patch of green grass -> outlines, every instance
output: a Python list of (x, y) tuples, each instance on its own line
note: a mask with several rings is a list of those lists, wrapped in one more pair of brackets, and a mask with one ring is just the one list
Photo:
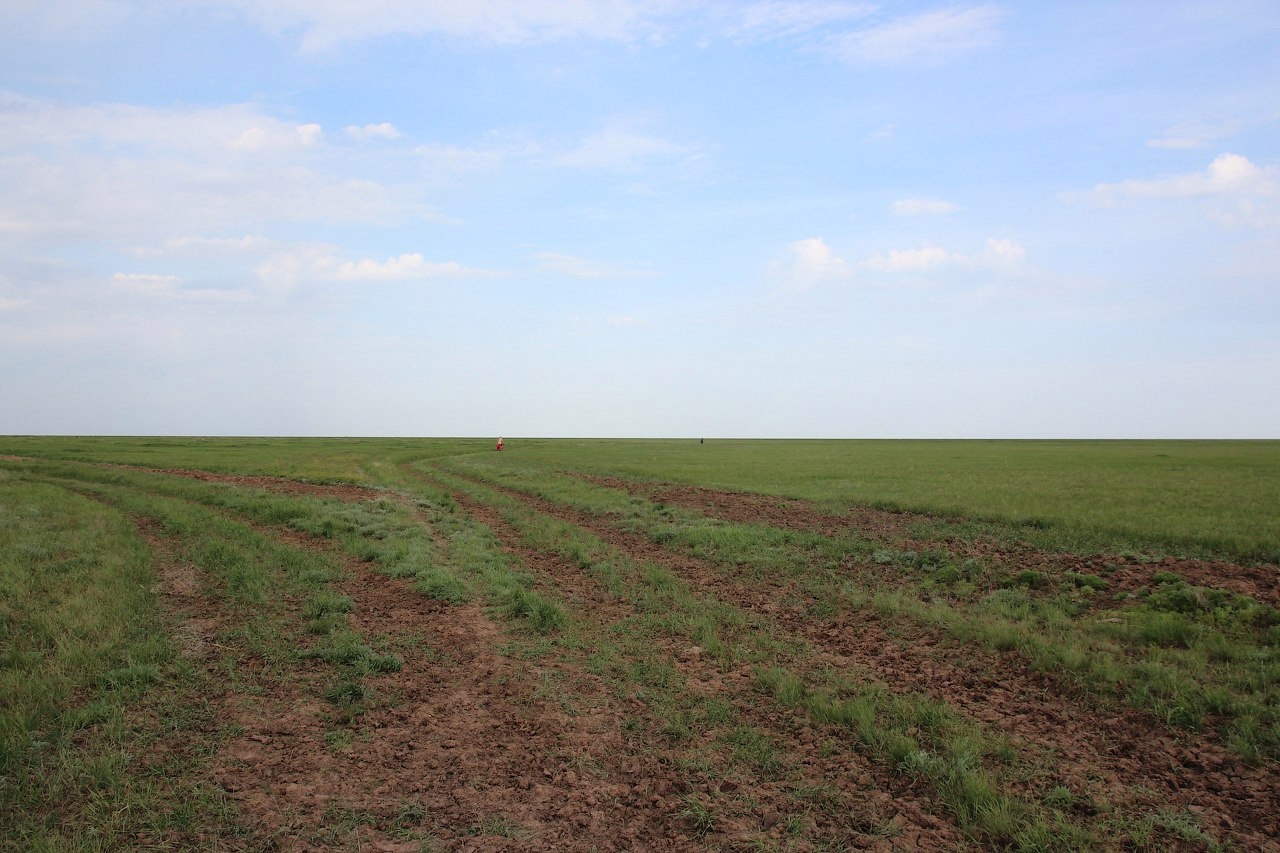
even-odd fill
[[(1066, 819), (1039, 812), (1035, 805), (1002, 793), (996, 773), (984, 765), (983, 757), (1005, 747), (957, 715), (947, 706), (917, 695), (894, 695), (878, 688), (835, 682), (819, 690), (809, 690), (797, 676), (778, 667), (758, 674), (757, 685), (772, 692), (788, 706), (803, 705), (817, 722), (847, 727), (872, 753), (902, 773), (928, 779), (963, 828), (984, 839), (1034, 849), (1034, 838), (1065, 836), (1081, 839), (1080, 848), (1088, 847), (1088, 832)], [(836, 693), (853, 693), (842, 698)]]
[(452, 571), (440, 566), (431, 566), (418, 572), (414, 588), (428, 598), (455, 604), (460, 604), (470, 600), (470, 592), (465, 584)]
[(1089, 589), (1100, 591), (1106, 590), (1109, 586), (1109, 582), (1105, 579), (1094, 574), (1069, 571), (1064, 574), (1064, 580), (1068, 583), (1078, 588)]
[(1171, 809), (1162, 809), (1135, 819), (1119, 821), (1119, 829), (1133, 848), (1142, 850), (1165, 849), (1169, 846), (1165, 839), (1193, 844), (1209, 853), (1216, 853), (1229, 849), (1218, 842), (1200, 827), (1198, 818), (1193, 813)]
[[(1024, 525), (1018, 538), (1030, 538), (1048, 550), (1131, 552), (1170, 548), (1249, 559), (1268, 559), (1280, 538), (1280, 517), (1258, 508), (1280, 505), (1280, 441), (945, 441), (831, 440), (816, 441), (716, 440), (705, 445), (677, 440), (532, 439), (520, 441), (519, 460), (527, 466), (679, 483), (805, 499), (838, 510), (857, 504)], [(497, 468), (496, 454), (477, 454), (466, 459), (474, 468)]]
[[(129, 848), (139, 837), (164, 835), (194, 845), (197, 836), (234, 843), (243, 831), (222, 795), (200, 780), (200, 756), (188, 739), (180, 748), (159, 744), (166, 736), (209, 724), (200, 676), (178, 658), (153, 595), (155, 577), (147, 548), (129, 521), (110, 507), (51, 484), (6, 478), (0, 481), (0, 709), (0, 814), (5, 815), (1, 846), (7, 849), (74, 851)], [(180, 755), (160, 784), (139, 758), (158, 748)]]
[(510, 617), (523, 619), (536, 633), (546, 634), (556, 630), (564, 623), (564, 613), (558, 604), (547, 599), (535, 590), (522, 587), (512, 587), (503, 597), (501, 606), (504, 613)]
[(404, 663), (398, 656), (377, 653), (362, 641), (357, 633), (341, 630), (331, 635), (328, 643), (302, 651), (299, 655), (305, 659), (319, 659), (331, 664), (344, 665), (360, 676), (389, 672), (398, 672)]
[[(251, 619), (236, 636), (280, 668), (296, 655), (272, 629), (281, 587), (309, 608), (341, 573), (332, 562), (277, 548), (223, 515), (325, 535), (349, 552), (447, 602), (476, 598), (533, 630), (512, 632), (513, 657), (578, 656), (621, 697), (664, 709), (665, 738), (680, 743), (720, 743), (739, 765), (766, 776), (734, 712), (715, 717), (699, 697), (683, 697), (685, 678), (653, 641), (674, 639), (676, 649), (701, 648), (704, 663), (754, 665), (759, 690), (818, 725), (844, 731), (849, 746), (930, 784), (980, 843), (1028, 849), (1087, 846), (1057, 790), (1017, 799), (1004, 786), (1019, 771), (1016, 750), (989, 733), (965, 728), (946, 708), (913, 696), (893, 698), (865, 685), (803, 668), (810, 652), (757, 614), (739, 612), (690, 587), (671, 571), (630, 559), (574, 525), (550, 520), (468, 482), (477, 478), (585, 512), (711, 564), (739, 583), (778, 583), (780, 604), (826, 621), (866, 606), (885, 618), (892, 636), (910, 636), (909, 625), (939, 630), (952, 642), (1011, 652), (1019, 664), (1052, 672), (1091, 693), (1133, 702), (1173, 726), (1214, 727), (1239, 754), (1263, 763), (1280, 755), (1276, 734), (1280, 625), (1274, 610), (1219, 590), (1196, 588), (1170, 573), (1158, 573), (1151, 591), (1113, 604), (1105, 576), (962, 562), (921, 542), (981, 542), (1081, 552), (1102, 549), (1150, 560), (1165, 551), (1257, 557), (1248, 541), (1274, 520), (1217, 517), (1209, 535), (1164, 504), (1140, 507), (1149, 518), (1107, 514), (1128, 482), (1154, 493), (1141, 443), (906, 443), (928, 463), (935, 448), (957, 455), (935, 497), (917, 487), (935, 474), (906, 466), (887, 479), (875, 473), (880, 462), (865, 443), (725, 443), (711, 454), (669, 442), (521, 442), (519, 455), (467, 454), (467, 442), (228, 442), (185, 449), (180, 443), (120, 441), (123, 454), (155, 465), (187, 455), (216, 471), (251, 461), (263, 471), (356, 479), (389, 487), (381, 499), (350, 502), (263, 494), (251, 489), (61, 462), (3, 462), (7, 476), (71, 482), (83, 493), (159, 522), (162, 534), (206, 574), (216, 592), (248, 613), (267, 610), (271, 619)], [(968, 520), (922, 519), (910, 526), (917, 542), (726, 523), (559, 473), (566, 469), (626, 475), (638, 452), (651, 455), (637, 464), (658, 479), (722, 485), (736, 478), (777, 494), (797, 493), (837, 513), (855, 502), (961, 513)], [(534, 577), (445, 491), (413, 480), (407, 462), (432, 457), (455, 475), (448, 487), (497, 509), (529, 546), (564, 556), (636, 613), (618, 633), (579, 635), (578, 616), (547, 577)], [(336, 702), (360, 705), (363, 673), (382, 672), (392, 659), (347, 634), (344, 610), (319, 605), (304, 626), (318, 638), (315, 656), (332, 664)], [(1179, 472), (1206, 519), (1222, 505), (1201, 499), (1232, 453), (1259, 458), (1251, 444), (1159, 445), (1165, 459), (1198, 456), (1199, 480)], [(150, 696), (170, 677), (166, 669), (137, 654), (98, 671), (90, 689), (126, 696)], [(84, 557), (29, 540), (14, 553), (46, 564), (51, 575), (81, 572)], [(111, 442), (25, 442), (29, 450), (64, 458), (101, 458)], [(66, 722), (85, 731), (120, 725), (121, 714), (95, 698)], [(987, 480), (963, 481), (958, 472), (998, 451), (1030, 467), (1016, 471), (1001, 461)], [(1257, 477), (1233, 470), (1235, 505), (1260, 506)], [(827, 454), (818, 477), (788, 473), (777, 458)], [(0, 655), (23, 667), (41, 650), (0, 646)], [(1163, 818), (1149, 825), (1154, 837), (1178, 835), (1177, 820)], [(633, 739), (655, 736), (655, 726), (639, 714)], [(573, 644), (606, 638), (611, 647), (578, 652)], [(864, 583), (861, 569), (896, 568)], [(103, 761), (90, 774), (110, 777), (113, 762)], [(707, 772), (721, 772), (720, 756), (707, 756)], [(198, 503), (217, 512), (202, 514), (181, 502)], [(338, 457), (306, 460), (329, 447)], [(901, 501), (880, 487), (911, 492)], [(999, 498), (1006, 487), (1021, 505)]]
[(519, 824), (502, 815), (493, 815), (486, 818), (478, 825), (473, 828), (472, 833), (476, 835), (488, 835), (506, 838), (518, 838), (522, 833), (522, 829)]
[[(524, 466), (676, 482), (807, 499), (839, 511), (853, 504), (922, 511), (944, 516), (1011, 522), (1034, 517), (1041, 529), (1024, 528), (1052, 551), (1065, 544), (1073, 549), (1140, 552), (1150, 548), (1196, 548), (1204, 553), (1276, 561), (1280, 518), (1257, 508), (1280, 505), (1280, 441), (836, 441), (716, 440), (705, 444), (676, 440), (523, 439), (500, 459), (479, 439), (301, 439), (0, 437), (0, 454), (276, 475), (325, 482), (401, 483), (400, 465), (411, 460), (467, 459), (469, 464), (495, 469), (517, 459)], [(619, 498), (615, 512), (627, 513), (626, 498)]]
[(318, 620), (326, 617), (349, 613), (353, 608), (354, 604), (349, 596), (332, 590), (322, 589), (306, 602), (302, 611), (302, 616), (307, 619)]
[(773, 744), (768, 737), (748, 726), (739, 726), (725, 736), (725, 740), (731, 747), (731, 754), (734, 760), (749, 766), (764, 779), (776, 779), (783, 769), (783, 765)]
[(756, 684), (764, 692), (772, 695), (788, 707), (794, 707), (805, 699), (806, 690), (802, 681), (784, 668), (780, 667), (771, 667), (767, 669), (758, 670), (756, 676)]
[(714, 810), (710, 804), (705, 803), (694, 795), (686, 795), (683, 799), (683, 805), (679, 812), (680, 816), (685, 819), (696, 836), (702, 838), (716, 830), (717, 818)]

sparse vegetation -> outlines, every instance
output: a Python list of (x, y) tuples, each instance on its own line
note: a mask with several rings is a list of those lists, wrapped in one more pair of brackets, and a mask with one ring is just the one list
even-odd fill
[[(58, 846), (92, 827), (98, 839), (75, 850), (145, 838), (245, 840), (255, 832), (205, 770), (240, 732), (234, 719), (215, 726), (206, 693), (251, 699), (290, 683), (294, 706), (319, 716), (311, 746), (334, 762), (406, 748), (381, 745), (381, 714), (408, 714), (422, 703), (421, 668), (435, 666), (435, 693), (465, 671), (451, 668), (449, 647), (415, 634), (463, 615), (483, 621), (490, 663), (465, 673), (485, 696), (517, 697), (527, 718), (583, 722), (594, 734), (529, 785), (608, 791), (564, 818), (583, 828), (640, 797), (663, 804), (652, 831), (716, 845), (728, 837), (833, 847), (905, 831), (841, 780), (856, 765), (859, 785), (921, 799), (914, 812), (939, 814), (908, 831), (1016, 850), (1241, 846), (1262, 830), (1246, 817), (1272, 805), (1263, 785), (1238, 795), (1263, 799), (1214, 822), (1146, 790), (1146, 779), (1174, 762), (1167, 751), (1129, 778), (1098, 787), (1089, 767), (1117, 774), (1103, 740), (1138, 734), (1109, 724), (1137, 708), (1163, 745), (1185, 743), (1241, 777), (1272, 772), (1280, 756), (1280, 615), (1270, 594), (1198, 569), (1190, 554), (1235, 556), (1240, 579), (1254, 577), (1253, 546), (1113, 525), (1088, 532), (1086, 518), (1027, 505), (1012, 523), (970, 505), (962, 518), (876, 515), (861, 523), (813, 485), (809, 503), (677, 490), (644, 481), (635, 446), (536, 443), (528, 452), (468, 453), (461, 442), (335, 442), (329, 459), (318, 442), (157, 442), (17, 439), (0, 464), (0, 687), (5, 689), (0, 777), (18, 848)], [(355, 848), (367, 832), (444, 847), (460, 832), (520, 839), (526, 831), (500, 808), (501, 798), (452, 822), (403, 792), (390, 806), (333, 801), (308, 831), (315, 842)], [(364, 589), (373, 576), (392, 586), (416, 621), (387, 634)], [(150, 784), (157, 767), (136, 758), (155, 749), (185, 756), (172, 788)], [(674, 448), (664, 480), (696, 479), (705, 464)], [(203, 477), (103, 464), (110, 460), (223, 473)], [(1058, 730), (1074, 733), (1075, 766), (1057, 766)], [(763, 474), (727, 469), (704, 482), (761, 481)], [(768, 482), (777, 495), (804, 495), (806, 487), (793, 477)], [(641, 766), (664, 786), (632, 795)], [(486, 798), (491, 781), (454, 779)], [(1209, 810), (1235, 808), (1206, 788)], [(195, 602), (218, 617), (183, 611)]]

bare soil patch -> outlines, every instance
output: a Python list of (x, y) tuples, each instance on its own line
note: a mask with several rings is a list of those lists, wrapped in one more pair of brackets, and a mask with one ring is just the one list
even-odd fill
[[(370, 708), (353, 721), (341, 721), (334, 707), (317, 698), (321, 690), (274, 692), (240, 709), (239, 721), (245, 732), (224, 751), (217, 779), (259, 826), (263, 837), (302, 839), (301, 849), (418, 850), (425, 841), (460, 850), (682, 850), (698, 848), (665, 799), (677, 791), (669, 769), (652, 762), (618, 761), (622, 728), (617, 713), (597, 706), (586, 713), (570, 713), (545, 686), (549, 665), (528, 666), (499, 654), (504, 635), (477, 604), (451, 606), (424, 598), (404, 581), (387, 578), (355, 560), (346, 561), (350, 578), (339, 586), (355, 602), (350, 624), (369, 641), (403, 658), (401, 671), (364, 679), (374, 695)], [(560, 673), (550, 683), (573, 682), (576, 693), (593, 689), (586, 673)], [(277, 531), (280, 536), (306, 548), (323, 546), (292, 531)]]
[[(724, 778), (671, 772), (686, 757), (707, 746), (722, 732), (701, 732), (676, 745), (653, 741), (637, 751), (633, 743), (625, 763), (643, 768), (646, 777), (663, 768), (667, 778), (658, 780), (655, 803), (668, 819), (686, 809), (691, 800), (717, 811), (716, 828), (699, 839), (705, 844), (749, 845), (779, 843), (785, 834), (784, 820), (797, 819), (810, 825), (808, 835), (842, 846), (863, 849), (955, 849), (962, 845), (960, 832), (928, 794), (850, 749), (826, 750), (823, 744), (842, 735), (833, 729), (813, 726), (801, 713), (773, 707), (754, 689), (754, 668), (744, 665), (725, 672), (696, 647), (667, 638), (657, 644), (688, 680), (689, 688), (709, 699), (720, 699), (733, 705), (737, 723), (765, 736), (779, 750), (781, 763), (794, 768), (800, 777), (773, 778), (746, 773), (740, 768)], [(456, 493), (453, 498), (503, 540), (505, 549), (540, 576), (551, 578), (564, 596), (583, 603), (592, 620), (604, 625), (615, 624), (635, 614), (631, 605), (610, 598), (584, 570), (559, 557), (520, 545), (520, 535), (493, 509)], [(794, 797), (795, 789), (826, 786), (823, 809), (815, 809)], [(679, 820), (673, 832), (688, 838), (688, 820)], [(636, 706), (629, 713), (645, 713), (644, 706)]]
[(1056, 577), (1070, 571), (1092, 574), (1105, 573), (1111, 592), (1123, 592), (1151, 586), (1155, 572), (1173, 572), (1192, 585), (1225, 589), (1280, 609), (1280, 567), (1273, 565), (1248, 566), (1221, 560), (1202, 560), (1168, 557), (1153, 562), (1133, 556), (1049, 554), (1029, 546), (1010, 548), (988, 541), (922, 540), (914, 536), (911, 529), (921, 522), (939, 520), (922, 514), (853, 506), (844, 516), (823, 512), (805, 501), (683, 485), (635, 482), (619, 478), (583, 477), (592, 482), (662, 502), (686, 507), (725, 521), (760, 524), (833, 536), (851, 532), (892, 542), (898, 547), (919, 550), (948, 550), (960, 558), (975, 557), (991, 561), (995, 565), (1042, 571)]
[(144, 469), (161, 473), (209, 482), (225, 483), (239, 486), (262, 489), (286, 495), (327, 497), (351, 501), (376, 499), (384, 495), (381, 491), (356, 485), (339, 483), (331, 484), (312, 483), (280, 477), (215, 473), (193, 469), (167, 468), (163, 469)]
[[(1210, 736), (1167, 728), (1143, 711), (1107, 707), (1051, 676), (1030, 670), (1016, 653), (985, 653), (974, 647), (960, 648), (903, 620), (887, 621), (868, 609), (830, 619), (815, 618), (798, 590), (785, 582), (745, 576), (669, 550), (640, 535), (619, 530), (606, 517), (589, 515), (491, 483), (487, 484), (541, 511), (585, 527), (638, 559), (661, 563), (691, 584), (747, 610), (767, 615), (785, 630), (813, 642), (834, 667), (864, 667), (891, 691), (922, 691), (999, 730), (1053, 761), (1063, 783), (1096, 801), (1127, 810), (1153, 811), (1167, 807), (1186, 808), (1201, 816), (1204, 828), (1247, 849), (1280, 851), (1280, 790), (1273, 767), (1250, 767)], [(673, 502), (682, 496), (698, 509), (714, 508), (716, 517), (755, 523), (774, 523), (780, 519), (803, 530), (903, 531), (910, 522), (893, 514), (866, 509), (847, 519), (821, 514), (796, 502), (683, 487), (644, 486), (642, 492)], [(863, 517), (872, 519), (869, 529), (856, 526)]]
[[(738, 723), (765, 735), (788, 770), (779, 777), (736, 769), (712, 774), (689, 768), (686, 758), (700, 749), (724, 748), (710, 729), (676, 744), (628, 735), (628, 719), (645, 719), (652, 710), (557, 654), (522, 662), (500, 653), (510, 627), (492, 621), (479, 605), (452, 606), (432, 601), (353, 558), (341, 557), (349, 578), (340, 587), (355, 602), (350, 624), (372, 644), (404, 659), (402, 671), (365, 679), (375, 696), (363, 714), (348, 721), (322, 696), (333, 670), (307, 660), (283, 674), (217, 639), (236, 618), (204, 590), (199, 572), (173, 558), (172, 548), (140, 523), (155, 554), (165, 600), (180, 618), (176, 636), (185, 654), (217, 677), (230, 656), (253, 689), (233, 688), (211, 698), (219, 726), (171, 740), (174, 755), (234, 727), (213, 758), (211, 778), (239, 808), (258, 847), (287, 850), (418, 850), (426, 842), (454, 850), (701, 850), (712, 844), (731, 850), (782, 842), (800, 825), (808, 838), (865, 849), (956, 849), (966, 846), (959, 831), (921, 784), (867, 760), (858, 750), (826, 748), (841, 733), (763, 700), (747, 667), (724, 671), (695, 647), (665, 640), (658, 649), (688, 681), (688, 689), (732, 705)], [(1030, 671), (1018, 656), (957, 647), (944, 637), (865, 610), (819, 619), (800, 590), (785, 581), (750, 577), (664, 548), (597, 517), (503, 488), (532, 508), (588, 529), (632, 558), (665, 566), (699, 591), (754, 613), (814, 645), (813, 666), (865, 672), (894, 692), (924, 692), (1009, 737), (1045, 774), (1034, 784), (1066, 784), (1089, 810), (1096, 804), (1121, 813), (1150, 813), (1162, 808), (1189, 809), (1210, 833), (1243, 849), (1280, 850), (1280, 790), (1272, 767), (1249, 767), (1208, 736), (1168, 729), (1143, 712), (1105, 706), (1044, 674)], [(866, 509), (845, 517), (824, 514), (799, 502), (681, 487), (642, 487), (651, 498), (694, 507), (717, 517), (836, 534), (851, 531), (906, 543), (917, 517)], [(467, 512), (491, 529), (528, 570), (546, 579), (602, 631), (633, 613), (576, 564), (522, 545), (520, 534), (492, 508), (454, 495)], [(377, 490), (174, 469), (164, 473), (299, 494), (363, 500), (385, 496)], [(333, 551), (332, 543), (279, 527), (270, 533), (296, 547)], [(1017, 566), (1068, 565), (1058, 555), (1001, 553)], [(1132, 567), (1135, 585), (1145, 571), (1177, 571), (1195, 584), (1194, 574), (1169, 567), (1119, 563), (1112, 579)], [(690, 817), (690, 806), (704, 806), (719, 816), (714, 828), (699, 828)], [(824, 788), (822, 808), (796, 798), (798, 784)], [(1196, 848), (1166, 833), (1162, 849)], [(1259, 583), (1246, 572), (1232, 576), (1239, 582)]]

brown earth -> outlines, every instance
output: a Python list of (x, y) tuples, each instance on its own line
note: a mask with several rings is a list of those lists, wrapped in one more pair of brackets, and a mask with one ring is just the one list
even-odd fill
[[(709, 698), (723, 699), (733, 704), (736, 720), (785, 748), (784, 762), (802, 768), (810, 785), (836, 785), (824, 812), (805, 814), (804, 819), (812, 822), (811, 834), (838, 844), (864, 849), (957, 849), (962, 843), (958, 830), (937, 804), (913, 789), (910, 783), (848, 750), (824, 756), (823, 742), (833, 736), (833, 731), (818, 732), (797, 716), (766, 706), (754, 686), (754, 668), (744, 665), (725, 673), (698, 648), (667, 640), (659, 646), (688, 680), (689, 689)], [(798, 812), (796, 803), (781, 780), (757, 777), (731, 781), (732, 788), (690, 784), (696, 799), (715, 803), (724, 815), (716, 832), (702, 840), (709, 843), (757, 842), (780, 836), (775, 829), (783, 818)], [(505, 549), (541, 577), (552, 578), (559, 592), (599, 622), (616, 625), (635, 614), (632, 608), (611, 598), (584, 570), (564, 559), (520, 545), (520, 535), (492, 508), (455, 493), (454, 498), (505, 543)], [(664, 760), (676, 762), (702, 743), (684, 744)], [(749, 799), (745, 809), (725, 802), (736, 793)], [(880, 825), (894, 834), (891, 840), (870, 834)]]
[[(349, 726), (320, 697), (328, 677), (322, 667), (305, 662), (283, 679), (261, 673), (248, 693), (230, 690), (216, 698), (221, 723), (237, 730), (213, 758), (212, 780), (236, 803), (257, 844), (272, 849), (418, 850), (414, 832), (460, 850), (700, 850), (713, 841), (731, 845), (781, 835), (788, 802), (781, 783), (757, 784), (751, 779), (726, 779), (703, 791), (679, 764), (688, 747), (661, 749), (623, 736), (625, 718), (646, 713), (643, 702), (613, 695), (594, 675), (554, 661), (525, 666), (498, 654), (502, 632), (476, 605), (453, 607), (435, 602), (349, 558), (342, 590), (354, 600), (351, 625), (370, 642), (378, 640), (405, 660), (400, 672), (364, 680), (381, 700)], [(846, 778), (848, 801), (825, 819), (828, 834), (862, 837), (861, 847), (887, 850), (956, 847), (956, 834), (909, 799), (903, 802), (875, 785), (862, 761), (847, 753), (822, 760), (828, 774)], [(215, 640), (235, 619), (205, 590), (194, 567), (177, 562), (164, 541), (148, 533), (166, 598), (181, 619), (175, 633), (186, 653), (214, 668), (233, 647)], [(699, 834), (684, 813), (692, 800), (721, 810), (714, 831)], [(725, 681), (716, 668), (700, 663), (698, 649), (682, 649), (683, 669), (702, 673), (702, 688)], [(324, 548), (326, 543), (283, 528), (270, 533), (298, 548)], [(578, 571), (529, 551), (529, 567), (540, 573)], [(732, 673), (728, 683), (752, 705), (750, 672)], [(812, 764), (819, 747), (811, 735), (798, 750)], [(573, 693), (576, 706), (566, 709), (548, 683)], [(864, 835), (883, 824), (900, 842)], [(262, 669), (240, 650), (237, 663), (244, 670)], [(735, 814), (725, 801), (746, 798), (752, 803)], [(786, 730), (778, 742), (796, 739)]]
[[(662, 564), (694, 586), (749, 611), (768, 615), (781, 629), (811, 641), (837, 668), (867, 669), (892, 692), (921, 691), (1013, 737), (1021, 744), (1050, 757), (1064, 785), (1125, 811), (1151, 811), (1169, 807), (1190, 809), (1215, 837), (1228, 838), (1245, 849), (1280, 851), (1280, 785), (1273, 767), (1252, 767), (1208, 736), (1165, 727), (1144, 711), (1106, 707), (1045, 673), (1033, 672), (1016, 653), (986, 654), (973, 646), (958, 647), (903, 620), (888, 620), (867, 609), (825, 620), (817, 618), (801, 592), (784, 582), (744, 576), (668, 550), (637, 534), (619, 530), (605, 517), (580, 512), (486, 482), (542, 512), (585, 527), (635, 558)], [(829, 531), (833, 529), (902, 533), (921, 517), (859, 508), (850, 519), (831, 517), (793, 501), (678, 486), (649, 486), (636, 490), (658, 500), (690, 506), (729, 520)], [(1253, 588), (1253, 570), (1236, 566), (1239, 588)], [(1193, 561), (1177, 561), (1179, 567), (1205, 567)], [(624, 481), (607, 481), (613, 487), (633, 485)]]
[[(538, 674), (499, 654), (500, 632), (477, 605), (450, 606), (431, 600), (353, 560), (345, 561), (349, 578), (339, 586), (355, 602), (350, 624), (368, 641), (380, 640), (404, 661), (401, 671), (364, 680), (380, 700), (350, 723), (320, 696), (333, 675), (321, 665), (303, 661), (284, 678), (260, 673), (249, 692), (230, 690), (213, 699), (220, 707), (220, 725), (239, 731), (213, 756), (211, 780), (225, 790), (253, 831), (254, 844), (265, 849), (417, 851), (428, 838), (455, 850), (701, 850), (673, 806), (682, 784), (665, 765), (648, 760), (614, 761), (622, 725), (608, 713), (571, 716), (550, 696), (540, 695)], [(235, 650), (239, 667), (255, 670), (252, 655), (212, 640), (235, 619), (201, 589), (195, 569), (175, 562), (163, 541), (149, 535), (166, 598), (182, 619), (177, 638), (187, 654), (214, 669), (228, 650)], [(300, 548), (318, 548), (323, 544), (288, 530), (276, 530), (276, 536)]]
[(251, 488), (258, 488), (282, 494), (297, 496), (311, 496), (330, 497), (351, 501), (375, 499), (383, 494), (380, 490), (344, 483), (313, 483), (281, 477), (216, 473), (191, 469), (173, 468), (156, 469), (146, 468), (138, 470), (145, 470), (209, 482), (216, 482)]
[[(352, 722), (322, 698), (333, 669), (306, 660), (284, 675), (217, 639), (236, 620), (204, 589), (195, 568), (178, 564), (165, 544), (145, 528), (185, 653), (215, 674), (229, 652), (254, 684), (252, 692), (229, 690), (211, 699), (240, 730), (214, 754), (212, 777), (239, 807), (260, 848), (287, 850), (417, 850), (426, 836), (450, 850), (683, 850), (785, 843), (788, 827), (803, 826), (805, 836), (848, 849), (962, 849), (968, 844), (928, 790), (849, 749), (828, 749), (835, 732), (763, 700), (747, 667), (724, 672), (698, 648), (667, 641), (654, 650), (673, 662), (694, 693), (731, 704), (736, 718), (777, 745), (784, 776), (735, 769), (713, 776), (682, 765), (682, 759), (724, 734), (709, 729), (678, 745), (628, 734), (629, 722), (640, 719), (640, 732), (656, 731), (650, 708), (562, 654), (522, 661), (501, 653), (511, 628), (474, 605), (452, 606), (433, 601), (345, 556), (342, 590), (355, 601), (350, 624), (367, 642), (404, 659), (402, 671), (365, 679), (377, 698)], [(664, 565), (698, 592), (735, 605), (813, 646), (812, 665), (868, 676), (895, 692), (923, 692), (1011, 738), (1023, 756), (1045, 767), (1034, 785), (1064, 784), (1081, 796), (1082, 808), (1137, 814), (1168, 808), (1191, 810), (1210, 834), (1243, 850), (1280, 850), (1280, 789), (1272, 766), (1250, 768), (1210, 737), (1167, 728), (1143, 712), (1103, 705), (1052, 677), (1032, 671), (1016, 654), (986, 653), (867, 609), (818, 620), (802, 592), (786, 582), (750, 577), (668, 550), (597, 517), (503, 489), (536, 510), (582, 526), (635, 559)], [(713, 516), (835, 535), (855, 531), (912, 547), (957, 549), (953, 543), (917, 541), (910, 528), (923, 517), (865, 509), (834, 517), (799, 502), (686, 487), (604, 481), (659, 500), (691, 507)], [(619, 625), (633, 613), (575, 563), (529, 548), (496, 510), (455, 495), (469, 514), (496, 533), (507, 552), (583, 614), (591, 633)], [(1191, 582), (1276, 600), (1265, 571), (1191, 560), (1151, 566), (1117, 561), (1112, 583), (1149, 584), (1151, 571), (1175, 571)], [(164, 473), (290, 493), (366, 500), (386, 493), (355, 487), (171, 469)], [(1088, 560), (979, 546), (977, 553), (1018, 566), (1088, 571)], [(689, 815), (691, 803), (716, 810), (716, 826), (701, 836)], [(270, 534), (300, 549), (330, 547), (293, 531), (273, 529)], [(823, 786), (823, 808), (797, 802), (797, 784)], [(1171, 834), (1158, 835), (1162, 849), (1202, 849)]]
[(1251, 566), (1220, 560), (1202, 560), (1168, 557), (1153, 562), (1133, 556), (1052, 554), (1030, 547), (1009, 548), (988, 540), (922, 540), (913, 531), (921, 522), (937, 523), (937, 518), (916, 513), (883, 510), (867, 507), (852, 507), (843, 516), (824, 512), (803, 501), (748, 493), (728, 492), (693, 486), (638, 482), (615, 478), (583, 476), (590, 482), (640, 495), (652, 501), (683, 506), (726, 521), (759, 524), (835, 536), (852, 533), (894, 543), (896, 547), (918, 551), (945, 550), (960, 558), (981, 558), (997, 565), (1042, 571), (1057, 576), (1069, 571), (1091, 574), (1105, 573), (1109, 591), (1122, 592), (1151, 586), (1155, 572), (1174, 572), (1191, 585), (1224, 589), (1280, 609), (1280, 567), (1266, 564)]

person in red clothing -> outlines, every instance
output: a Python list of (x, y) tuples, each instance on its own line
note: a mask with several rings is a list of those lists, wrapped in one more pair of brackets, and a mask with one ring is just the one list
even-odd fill
[(502, 451), (504, 446), (504, 441), (502, 437), (499, 437), (497, 441), (496, 448), (497, 451)]

